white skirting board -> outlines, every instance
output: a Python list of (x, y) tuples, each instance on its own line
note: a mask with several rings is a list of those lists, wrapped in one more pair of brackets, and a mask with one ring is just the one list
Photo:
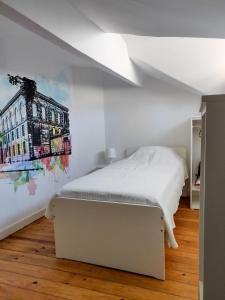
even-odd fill
[(203, 300), (203, 282), (201, 281), (199, 281), (199, 300)]
[(10, 225), (0, 230), (0, 240), (4, 239), (5, 238), (10, 235), (19, 230), (27, 225), (28, 225), (38, 219), (44, 216), (45, 212), (45, 208), (42, 209), (30, 215), (25, 217)]

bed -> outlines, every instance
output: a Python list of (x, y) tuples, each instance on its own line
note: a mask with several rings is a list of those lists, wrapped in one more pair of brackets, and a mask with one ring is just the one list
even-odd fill
[(137, 273), (165, 280), (165, 235), (169, 246), (176, 248), (177, 244), (173, 232), (175, 226), (173, 216), (177, 209), (187, 175), (186, 161), (187, 156), (185, 147), (167, 147), (149, 146), (140, 148), (136, 151), (132, 149), (127, 149), (128, 157), (95, 172), (77, 179), (65, 185), (55, 197), (50, 201), (45, 215), (54, 220), (55, 241), (57, 258), (65, 258)]

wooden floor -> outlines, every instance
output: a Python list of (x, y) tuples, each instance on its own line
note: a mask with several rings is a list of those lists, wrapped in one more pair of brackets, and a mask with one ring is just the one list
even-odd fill
[(179, 249), (169, 249), (166, 246), (166, 281), (161, 281), (148, 277), (77, 262), (59, 259), (55, 259), (54, 254), (54, 244), (53, 227), (52, 222), (44, 218), (37, 221), (21, 230), (4, 240), (0, 242), (0, 299), (33, 300), (48, 300), (73, 299), (80, 300), (86, 299), (90, 300), (95, 299), (123, 300), (128, 299), (151, 300), (167, 300), (198, 299), (198, 236), (199, 216), (198, 211), (193, 211), (188, 208), (188, 202), (183, 199), (181, 205), (176, 215), (175, 219), (177, 227), (175, 233), (179, 245)]

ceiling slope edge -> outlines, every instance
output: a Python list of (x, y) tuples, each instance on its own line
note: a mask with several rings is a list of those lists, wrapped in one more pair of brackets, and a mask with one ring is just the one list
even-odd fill
[[(86, 59), (91, 62), (98, 68), (120, 79), (133, 86), (141, 86), (141, 76), (137, 71), (135, 66), (129, 57), (126, 44), (123, 38), (118, 34), (104, 33), (90, 21), (68, 4), (69, 6), (64, 5), (66, 2), (55, 1), (54, 11), (60, 13), (65, 8), (68, 10), (63, 15), (59, 23), (59, 16), (52, 13), (51, 1), (39, 2), (32, 0), (28, 2), (23, 0), (18, 1), (10, 0), (0, 0), (0, 14), (6, 17), (21, 26), (46, 39), (57, 46)], [(76, 23), (71, 22), (75, 19)], [(70, 18), (67, 23), (65, 21)], [(62, 23), (66, 28), (63, 28)], [(72, 30), (71, 33), (67, 31)], [(69, 27), (66, 27), (69, 23)], [(77, 27), (79, 24), (80, 28)]]

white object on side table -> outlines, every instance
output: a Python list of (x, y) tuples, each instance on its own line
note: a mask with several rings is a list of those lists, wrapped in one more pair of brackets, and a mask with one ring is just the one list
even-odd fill
[(106, 149), (105, 153), (105, 157), (107, 161), (107, 163), (108, 161), (110, 165), (117, 156), (115, 148), (109, 148), (107, 149)]

